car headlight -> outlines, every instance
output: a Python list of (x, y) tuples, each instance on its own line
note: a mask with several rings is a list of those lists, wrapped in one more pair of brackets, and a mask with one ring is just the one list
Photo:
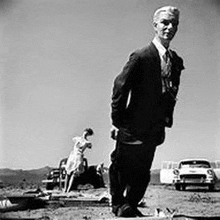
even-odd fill
[(179, 170), (178, 169), (174, 169), (173, 172), (175, 175), (179, 175)]
[(210, 169), (208, 169), (207, 172), (209, 175), (213, 175), (213, 171)]

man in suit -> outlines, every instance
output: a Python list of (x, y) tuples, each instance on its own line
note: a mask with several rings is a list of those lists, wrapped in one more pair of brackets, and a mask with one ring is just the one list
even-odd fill
[(182, 59), (173, 51), (169, 47), (170, 43), (177, 31), (179, 22), (179, 11), (176, 7), (166, 6), (159, 9), (154, 13), (153, 20), (153, 25), (155, 32), (155, 36), (152, 42), (147, 46), (132, 53), (128, 61), (121, 72), (114, 81), (111, 107), (112, 107), (111, 115), (113, 127), (111, 134), (112, 138), (116, 140), (116, 145), (114, 150), (111, 155), (111, 163), (109, 172), (110, 182), (110, 191), (111, 195), (112, 211), (116, 216), (123, 217), (131, 217), (142, 216), (142, 214), (137, 208), (138, 204), (144, 195), (150, 180), (150, 171), (156, 147), (164, 142), (165, 136), (165, 127), (171, 127), (173, 123), (173, 112), (180, 81), (180, 76), (181, 72), (184, 68)]

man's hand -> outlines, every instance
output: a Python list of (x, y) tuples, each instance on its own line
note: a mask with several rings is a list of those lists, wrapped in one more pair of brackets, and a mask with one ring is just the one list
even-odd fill
[(115, 140), (117, 139), (118, 131), (119, 129), (117, 127), (113, 126), (111, 128), (110, 135), (111, 133), (111, 137), (114, 141)]

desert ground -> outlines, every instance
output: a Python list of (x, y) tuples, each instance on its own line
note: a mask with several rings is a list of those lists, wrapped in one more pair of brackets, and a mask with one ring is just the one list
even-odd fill
[[(212, 193), (205, 188), (196, 188), (190, 187), (185, 190), (187, 191), (176, 191), (172, 185), (150, 184), (143, 200), (144, 205), (138, 208), (144, 214), (153, 216), (156, 208), (161, 208), (165, 213), (167, 208), (175, 210), (176, 218), (174, 214), (174, 219), (220, 219), (220, 185), (217, 185), (215, 190)], [(111, 212), (109, 205), (101, 206), (87, 206), (83, 205), (68, 207), (61, 207), (57, 206), (37, 209), (20, 211), (16, 211), (0, 213), (1, 219), (23, 219), (68, 220), (98, 220), (117, 219)], [(104, 193), (108, 194), (108, 188), (104, 188), (100, 189), (92, 189), (82, 190), (81, 193), (85, 193), (93, 195), (100, 195)], [(4, 188), (0, 190), (0, 195), (5, 196), (9, 194), (18, 193), (22, 194), (26, 189), (18, 189)], [(139, 219), (154, 219), (156, 218), (143, 217)], [(165, 219), (171, 219), (170, 217)]]

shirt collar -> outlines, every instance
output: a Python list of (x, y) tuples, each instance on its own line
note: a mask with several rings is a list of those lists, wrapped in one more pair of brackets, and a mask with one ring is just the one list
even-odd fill
[(153, 43), (157, 49), (161, 57), (165, 54), (167, 50), (169, 51), (169, 49), (166, 49), (158, 40), (157, 38), (154, 38), (152, 42), (153, 42)]

